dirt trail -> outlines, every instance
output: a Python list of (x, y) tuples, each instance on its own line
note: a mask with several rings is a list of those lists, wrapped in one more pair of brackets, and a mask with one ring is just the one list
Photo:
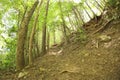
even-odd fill
[[(116, 23), (112, 22), (109, 26), (110, 27), (101, 33), (98, 33), (91, 36), (90, 36), (88, 40), (84, 42), (71, 42), (70, 44), (62, 46), (63, 47), (56, 47), (49, 52), (49, 54), (47, 54), (44, 56), (39, 58), (35, 61), (34, 65), (30, 67), (26, 67), (25, 69), (18, 73), (14, 74), (11, 75), (7, 74), (0, 79), (3, 80), (120, 80), (120, 23)], [(20, 73), (24, 75), (21, 78)]]

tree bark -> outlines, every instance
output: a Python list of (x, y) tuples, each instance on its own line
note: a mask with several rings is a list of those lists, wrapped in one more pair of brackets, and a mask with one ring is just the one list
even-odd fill
[(104, 8), (100, 5), (102, 4), (97, 3), (99, 2), (95, 0), (95, 1), (102, 11)]
[(47, 28), (47, 51), (49, 51), (50, 41), (50, 33)]
[(77, 8), (75, 7), (74, 6), (74, 10), (77, 15), (78, 12), (78, 19), (80, 16), (80, 18), (82, 22), (82, 23), (81, 25), (80, 21), (78, 21), (79, 25), (78, 30), (83, 30), (84, 32), (84, 29), (82, 25), (83, 24), (84, 24), (84, 22)]
[(101, 9), (100, 6), (98, 4), (93, 6), (97, 7), (95, 8), (98, 9), (100, 12), (101, 14), (103, 11), (102, 7)]
[(41, 3), (40, 3), (37, 11), (35, 12), (37, 13), (35, 18), (35, 22), (34, 20), (32, 31), (30, 35), (29, 46), (29, 64), (32, 64), (34, 60), (33, 57), (33, 50), (32, 52), (33, 48), (33, 43), (34, 45), (33, 41), (34, 43), (34, 38), (37, 24), (39, 16), (40, 8), (42, 4), (42, 0)]
[(24, 55), (25, 43), (27, 35), (28, 27), (28, 25), (33, 14), (35, 9), (36, 9), (37, 6), (39, 2), (38, 0), (36, 1), (35, 2), (32, 7), (28, 12), (27, 11), (24, 17), (23, 15), (23, 19), (20, 25), (19, 31), (18, 34), (17, 45), (16, 58), (16, 66), (17, 70), (20, 70), (24, 68), (25, 64)]
[(95, 16), (97, 15), (95, 13), (87, 2), (87, 0), (85, 3), (89, 8), (93, 14)]
[(85, 23), (83, 20), (83, 19), (80, 13), (76, 7), (75, 8), (75, 9), (79, 15), (80, 18), (83, 24)]
[(40, 51), (39, 40), (39, 32), (37, 32), (36, 46), (37, 48), (38, 58), (40, 55)]
[(69, 13), (67, 16), (69, 20), (71, 26), (74, 31), (75, 27), (74, 23), (71, 19)]
[(66, 44), (67, 42), (68, 44), (69, 40), (66, 33), (67, 31), (66, 30), (66, 26), (63, 14), (62, 8), (60, 0), (59, 0), (59, 4), (61, 13), (62, 24), (63, 28), (63, 33), (65, 41)]
[(56, 40), (55, 29), (53, 31), (53, 40), (54, 44), (56, 44)]
[(47, 3), (46, 10), (45, 17), (43, 25), (42, 36), (42, 54), (41, 55), (47, 54), (46, 53), (46, 27), (47, 29), (46, 25), (47, 21), (47, 17), (48, 13), (49, 5), (50, 0), (48, 0)]
[(73, 11), (74, 12), (76, 19), (77, 25), (77, 29), (78, 31), (81, 30), (81, 26), (82, 26), (80, 22), (80, 19), (78, 15), (76, 9), (75, 11), (75, 7), (74, 6)]
[(92, 19), (92, 18), (88, 12), (83, 5), (84, 10), (87, 14), (90, 19)]

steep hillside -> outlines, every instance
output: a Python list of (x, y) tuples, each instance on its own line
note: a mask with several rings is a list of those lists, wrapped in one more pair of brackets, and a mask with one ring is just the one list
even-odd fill
[[(14, 73), (6, 73), (5, 71), (4, 76), (2, 73), (0, 74), (1, 80), (120, 80), (120, 22), (117, 20), (108, 20), (108, 22), (104, 22), (104, 20), (101, 25), (99, 20), (97, 24), (94, 24), (94, 25), (98, 25), (93, 29), (90, 29), (92, 26), (93, 28), (93, 23), (88, 23), (91, 24), (86, 26), (86, 32), (90, 34), (88, 34), (87, 39), (86, 39), (82, 41), (78, 39), (77, 41), (75, 37), (81, 35), (78, 33), (73, 33), (69, 44), (65, 44), (56, 46), (56, 45), (52, 47), (48, 53), (42, 57), (38, 58), (34, 63), (34, 65), (30, 66), (28, 66), (24, 69), (22, 71)], [(87, 31), (88, 29), (90, 30), (88, 31)]]

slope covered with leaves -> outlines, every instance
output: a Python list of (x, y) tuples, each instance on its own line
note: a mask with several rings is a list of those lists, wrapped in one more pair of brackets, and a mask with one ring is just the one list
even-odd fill
[(106, 20), (106, 22), (101, 18), (100, 18), (97, 23), (94, 19), (92, 20), (88, 23), (86, 23), (84, 27), (85, 27), (87, 35), (87, 37), (83, 37), (82, 41), (80, 37), (80, 33), (73, 33), (68, 37), (70, 37), (70, 41), (69, 44), (65, 44), (63, 43), (60, 45), (54, 45), (46, 55), (37, 59), (32, 66), (28, 66), (21, 71), (19, 72), (1, 72), (0, 75), (0, 79), (3, 80), (120, 80), (120, 24), (119, 20), (109, 19), (111, 20)]

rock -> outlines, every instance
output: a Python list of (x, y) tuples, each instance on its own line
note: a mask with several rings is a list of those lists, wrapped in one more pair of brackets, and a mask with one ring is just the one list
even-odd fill
[(18, 78), (21, 78), (28, 74), (28, 72), (27, 72), (23, 71), (25, 72), (20, 72), (18, 76)]
[(98, 40), (94, 40), (93, 38), (92, 43), (92, 44), (94, 48), (98, 48), (99, 46)]
[(100, 35), (99, 38), (100, 41), (105, 42), (111, 41), (111, 37), (106, 35)]
[(97, 56), (101, 56), (102, 55), (98, 53)]
[(82, 59), (82, 62), (84, 62), (84, 59)]
[(41, 67), (39, 68), (40, 72), (45, 72), (46, 70), (47, 69)]
[(118, 41), (120, 41), (120, 37), (119, 36)]
[(104, 43), (104, 46), (105, 48), (109, 48), (112, 44), (112, 42), (108, 42), (110, 43)]
[(89, 53), (85, 53), (84, 55), (85, 57), (89, 56)]

